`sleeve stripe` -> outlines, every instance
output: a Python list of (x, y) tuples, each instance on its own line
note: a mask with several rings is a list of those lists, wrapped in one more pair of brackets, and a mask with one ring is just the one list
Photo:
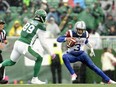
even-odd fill
[(86, 38), (89, 38), (89, 34), (86, 30)]
[(72, 38), (72, 32), (73, 31), (69, 30), (70, 35)]

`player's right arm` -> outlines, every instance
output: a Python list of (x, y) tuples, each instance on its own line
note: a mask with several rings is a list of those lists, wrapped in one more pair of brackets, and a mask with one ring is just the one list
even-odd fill
[(72, 37), (72, 31), (70, 30), (68, 30), (65, 35), (59, 36), (57, 39), (58, 42), (64, 42), (70, 38), (68, 37)]

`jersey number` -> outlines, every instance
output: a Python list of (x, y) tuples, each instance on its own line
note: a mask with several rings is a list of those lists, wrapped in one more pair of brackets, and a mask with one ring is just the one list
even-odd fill
[(80, 51), (80, 47), (81, 45), (80, 44), (76, 44), (76, 48), (73, 50), (78, 51)]
[(35, 26), (30, 24), (31, 23), (26, 23), (23, 28), (23, 31), (26, 31), (28, 33), (32, 33), (35, 28)]

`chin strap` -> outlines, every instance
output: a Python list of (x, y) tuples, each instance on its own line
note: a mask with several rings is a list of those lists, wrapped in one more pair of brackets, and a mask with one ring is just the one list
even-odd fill
[(77, 33), (77, 35), (82, 36), (82, 34)]

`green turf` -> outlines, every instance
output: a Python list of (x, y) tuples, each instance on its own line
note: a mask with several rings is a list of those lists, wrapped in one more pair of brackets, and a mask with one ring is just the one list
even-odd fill
[(21, 84), (17, 85), (16, 83), (16, 85), (12, 84), (7, 84), (5, 85), (0, 85), (0, 87), (116, 87), (116, 84), (52, 84), (40, 85), (26, 84)]

